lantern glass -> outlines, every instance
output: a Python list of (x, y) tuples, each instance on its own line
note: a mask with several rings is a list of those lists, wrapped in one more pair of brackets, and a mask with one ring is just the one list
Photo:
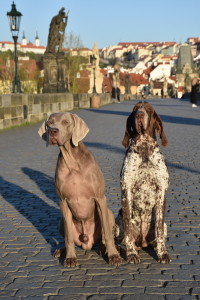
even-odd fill
[(18, 36), (20, 25), (21, 18), (22, 14), (18, 11), (16, 10), (16, 6), (13, 1), (11, 12), (7, 12), (8, 20), (10, 26), (10, 30), (11, 30), (13, 36)]

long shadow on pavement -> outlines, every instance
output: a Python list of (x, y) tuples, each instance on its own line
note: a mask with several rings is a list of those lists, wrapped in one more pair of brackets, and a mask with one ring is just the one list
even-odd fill
[(165, 115), (160, 114), (160, 116), (162, 120), (163, 121), (167, 123), (182, 124), (188, 125), (192, 125), (199, 126), (200, 124), (200, 119), (196, 119), (192, 118), (184, 117), (173, 116)]
[(24, 174), (28, 176), (31, 180), (35, 182), (40, 190), (49, 198), (55, 202), (57, 204), (59, 203), (59, 199), (56, 194), (55, 192), (54, 183), (54, 179), (51, 177), (39, 171), (25, 167), (23, 167), (22, 170)]
[[(199, 126), (200, 124), (200, 119), (189, 118), (187, 117), (172, 116), (159, 114), (162, 120), (163, 121), (167, 123), (181, 124), (192, 125)], [(112, 114), (126, 116), (128, 117), (130, 115), (131, 111), (129, 112), (118, 111), (110, 110), (92, 109), (90, 109), (90, 113), (92, 110), (92, 112), (101, 114)]]
[(87, 147), (96, 148), (104, 150), (107, 150), (112, 152), (124, 154), (125, 152), (123, 148), (121, 147), (111, 146), (113, 145), (103, 143), (93, 142), (84, 142), (84, 143)]
[(197, 174), (200, 174), (200, 171), (195, 169), (189, 168), (186, 166), (180, 164), (174, 163), (172, 163), (166, 160), (166, 163), (169, 168), (177, 168), (177, 169), (186, 171)]
[[(17, 185), (6, 180), (2, 177), (0, 177), (0, 181), (1, 193), (4, 199), (9, 203), (22, 215), (30, 222), (33, 224), (33, 225), (49, 244), (50, 244), (53, 252), (56, 246), (55, 237), (57, 240), (57, 236), (55, 236), (55, 230), (57, 231), (59, 219), (60, 219), (60, 210), (54, 207), (49, 205), (38, 196), (28, 191)], [(47, 175), (43, 174), (44, 178)]]

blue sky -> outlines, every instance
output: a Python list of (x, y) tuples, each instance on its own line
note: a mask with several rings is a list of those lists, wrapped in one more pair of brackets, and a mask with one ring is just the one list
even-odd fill
[[(79, 36), (85, 47), (92, 48), (95, 42), (97, 42), (99, 49), (110, 45), (114, 45), (120, 42), (167, 41), (185, 42), (188, 37), (195, 37), (200, 36), (200, 0), (109, 0), (30, 0), (15, 0), (16, 7), (23, 15), (21, 22), (19, 37), (19, 42), (21, 42), (23, 30), (25, 33), (27, 40), (34, 43), (36, 30), (37, 30), (42, 45), (46, 47), (50, 21), (54, 17), (63, 6), (66, 11), (70, 11), (66, 32), (73, 32), (74, 35)], [(0, 41), (12, 41), (6, 13), (11, 10), (12, 0), (1, 0), (0, 17)]]

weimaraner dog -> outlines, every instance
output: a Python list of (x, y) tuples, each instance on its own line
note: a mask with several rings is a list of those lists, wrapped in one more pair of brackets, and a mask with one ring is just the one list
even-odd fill
[(65, 248), (56, 250), (53, 256), (58, 257), (65, 255), (65, 259), (64, 266), (69, 267), (74, 267), (78, 265), (75, 249), (75, 244), (86, 250), (90, 250), (94, 244), (98, 243), (103, 246), (108, 256), (108, 260), (111, 265), (118, 265), (122, 262), (115, 245), (112, 231), (115, 225), (114, 217), (107, 205), (107, 201), (105, 195), (104, 177), (98, 164), (92, 154), (83, 143), (82, 140), (87, 134), (89, 129), (85, 122), (75, 114), (69, 113), (52, 113), (48, 119), (40, 128), (38, 132), (48, 144), (53, 145), (58, 144), (60, 151), (58, 158), (55, 176), (55, 188), (60, 200), (60, 207), (62, 214), (62, 219), (60, 223), (60, 231), (63, 235), (65, 239)]

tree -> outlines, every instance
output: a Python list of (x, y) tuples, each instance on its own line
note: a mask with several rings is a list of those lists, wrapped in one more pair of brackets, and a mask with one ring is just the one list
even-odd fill
[(84, 46), (79, 35), (74, 35), (72, 31), (70, 32), (69, 33), (65, 35), (64, 42), (63, 44), (65, 48), (70, 48), (68, 49), (75, 48), (83, 48)]
[[(69, 92), (74, 93), (78, 93), (79, 91), (77, 83), (77, 73), (80, 71), (80, 67), (84, 68), (84, 65), (88, 62), (88, 58), (81, 56), (81, 51), (84, 47), (79, 35), (74, 35), (73, 32), (68, 33), (70, 34), (66, 34), (64, 41), (64, 47), (66, 52), (65, 59), (66, 57), (67, 72), (67, 76), (68, 88)], [(76, 50), (77, 55), (72, 55), (72, 48), (74, 51)]]

